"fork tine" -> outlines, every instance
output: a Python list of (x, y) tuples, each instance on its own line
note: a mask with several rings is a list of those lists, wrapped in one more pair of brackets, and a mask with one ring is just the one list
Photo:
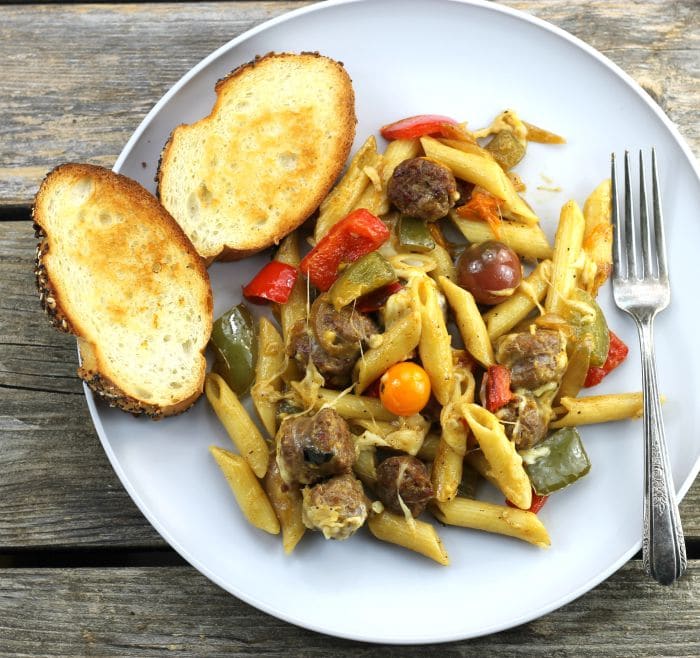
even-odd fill
[(648, 217), (647, 198), (643, 157), (643, 153), (640, 149), (639, 154), (639, 173), (640, 195), (640, 226), (642, 245), (642, 277), (649, 277), (653, 276), (653, 258), (651, 248), (651, 227)]
[(625, 151), (624, 166), (624, 181), (625, 197), (624, 201), (625, 219), (625, 246), (627, 257), (627, 278), (633, 277), (638, 278), (636, 252), (635, 243), (636, 245), (634, 218), (632, 204), (630, 165), (629, 151)]
[(668, 277), (666, 247), (660, 196), (656, 155), (655, 149), (652, 147), (652, 175), (654, 226), (658, 264), (658, 275), (661, 280), (666, 280)]
[(616, 169), (616, 163), (615, 154), (611, 153), (611, 208), (612, 222), (614, 229), (613, 270), (613, 275), (617, 278), (625, 278), (626, 272), (623, 275), (622, 266), (623, 261), (622, 238), (622, 229), (620, 224), (618, 191)]

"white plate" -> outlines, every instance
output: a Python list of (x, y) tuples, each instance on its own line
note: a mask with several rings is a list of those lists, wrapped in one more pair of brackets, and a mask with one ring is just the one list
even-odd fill
[[(683, 495), (698, 470), (700, 445), (695, 439), (693, 409), (699, 396), (700, 350), (696, 349), (698, 310), (695, 288), (700, 224), (694, 220), (700, 207), (700, 185), (690, 152), (666, 117), (628, 77), (594, 50), (562, 31), (532, 17), (485, 2), (374, 0), (313, 5), (263, 24), (220, 48), (185, 75), (155, 106), (127, 144), (114, 168), (151, 188), (160, 150), (174, 126), (207, 115), (214, 98), (213, 83), (235, 67), (266, 51), (318, 51), (344, 62), (354, 81), (359, 121), (355, 148), (381, 125), (399, 117), (428, 112), (452, 115), (480, 128), (501, 110), (512, 106), (526, 119), (568, 137), (566, 146), (531, 145), (521, 174), (530, 187), (527, 195), (551, 237), (560, 206), (570, 198), (582, 200), (608, 173), (610, 152), (655, 145), (659, 156), (674, 287), (672, 307), (657, 320), (657, 344), (661, 386), (668, 400), (664, 408), (675, 483)], [(588, 591), (620, 567), (640, 548), (642, 508), (642, 442), (640, 421), (585, 428), (581, 431), (593, 465), (590, 476), (553, 498), (540, 514), (553, 539), (548, 552), (507, 538), (452, 528), (439, 529), (453, 562), (447, 569), (412, 553), (375, 541), (364, 531), (348, 542), (336, 543), (308, 535), (290, 558), (283, 556), (280, 539), (253, 529), (244, 521), (207, 448), (211, 444), (231, 447), (227, 436), (202, 399), (188, 414), (156, 423), (104, 408), (88, 394), (91, 413), (107, 454), (128, 492), (161, 535), (186, 559), (220, 586), (256, 607), (295, 624), (338, 636), (379, 642), (420, 643), (467, 638), (506, 629), (545, 614)], [(607, 288), (600, 296), (611, 326), (632, 347), (629, 361), (595, 392), (640, 390), (639, 358), (632, 321), (613, 308)], [(239, 300), (240, 285), (256, 271), (261, 261), (253, 259), (242, 263), (215, 264), (211, 269), (217, 315)], [(539, 190), (555, 184), (562, 192)]]

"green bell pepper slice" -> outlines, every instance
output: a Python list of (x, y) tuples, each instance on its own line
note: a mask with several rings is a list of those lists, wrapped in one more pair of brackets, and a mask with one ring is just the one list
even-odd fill
[(425, 222), (419, 218), (407, 216), (402, 216), (399, 221), (398, 226), (398, 237), (400, 246), (410, 251), (425, 253), (435, 249), (435, 243)]
[(590, 366), (602, 366), (606, 361), (609, 348), (609, 333), (607, 324), (604, 314), (595, 300), (591, 295), (582, 289), (576, 288), (570, 297), (581, 306), (567, 305), (564, 316), (574, 332), (575, 342), (580, 343), (587, 342), (590, 347)]
[(238, 304), (225, 313), (213, 323), (210, 345), (215, 357), (213, 370), (219, 374), (236, 394), (240, 396), (247, 393), (254, 379), (257, 350), (256, 325), (250, 312), (244, 304)]
[(508, 170), (515, 166), (521, 161), (525, 154), (526, 150), (525, 146), (508, 130), (502, 130), (497, 133), (485, 147), (504, 170)]
[(540, 495), (548, 495), (571, 484), (588, 473), (591, 465), (577, 430), (572, 427), (566, 427), (555, 432), (532, 448), (520, 453), (523, 458), (524, 467), (531, 481), (534, 491)]
[(345, 269), (333, 284), (329, 292), (329, 298), (335, 309), (338, 310), (364, 295), (397, 281), (397, 275), (387, 260), (375, 250), (363, 256)]

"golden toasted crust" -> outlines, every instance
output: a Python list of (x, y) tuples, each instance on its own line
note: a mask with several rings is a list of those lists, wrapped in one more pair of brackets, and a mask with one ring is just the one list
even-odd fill
[(269, 53), (237, 68), (215, 85), (217, 98), (210, 115), (195, 123), (176, 127), (162, 151), (157, 175), (158, 195), (164, 205), (181, 225), (205, 260), (236, 260), (251, 255), (276, 243), (306, 220), (318, 207), (342, 171), (354, 139), (356, 121), (352, 83), (341, 63), (315, 53)]
[[(210, 284), (205, 265), (185, 234), (154, 197), (135, 181), (94, 165), (70, 163), (56, 168), (46, 176), (36, 196), (33, 212), (34, 225), (39, 241), (36, 254), (35, 275), (41, 304), (56, 329), (77, 335), (82, 363), (78, 373), (96, 393), (111, 405), (133, 413), (144, 413), (154, 418), (181, 413), (202, 394), (205, 369), (204, 351), (211, 329), (213, 304)], [(149, 367), (162, 368), (157, 361), (170, 355), (174, 363), (182, 362), (179, 373), (170, 377), (173, 388), (182, 388), (182, 392), (147, 391), (147, 395), (138, 395), (143, 389), (158, 388), (159, 383), (144, 383), (144, 373)], [(192, 353), (184, 359), (179, 354), (172, 358), (172, 348), (161, 345), (161, 339), (172, 334), (192, 341)], [(172, 303), (180, 295), (182, 311), (196, 316), (189, 335)], [(130, 344), (153, 346), (153, 350), (133, 350), (134, 363), (120, 362), (131, 358)], [(114, 340), (128, 343), (124, 349), (114, 347)], [(98, 297), (105, 304), (103, 309), (96, 301)]]

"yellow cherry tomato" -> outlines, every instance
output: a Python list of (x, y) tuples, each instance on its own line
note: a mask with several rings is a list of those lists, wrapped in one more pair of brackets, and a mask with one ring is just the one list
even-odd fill
[(390, 367), (382, 376), (380, 380), (379, 393), (382, 404), (389, 411), (399, 416), (410, 416), (420, 412), (428, 402), (431, 390), (430, 380), (425, 370), (417, 364), (410, 362), (401, 362)]

